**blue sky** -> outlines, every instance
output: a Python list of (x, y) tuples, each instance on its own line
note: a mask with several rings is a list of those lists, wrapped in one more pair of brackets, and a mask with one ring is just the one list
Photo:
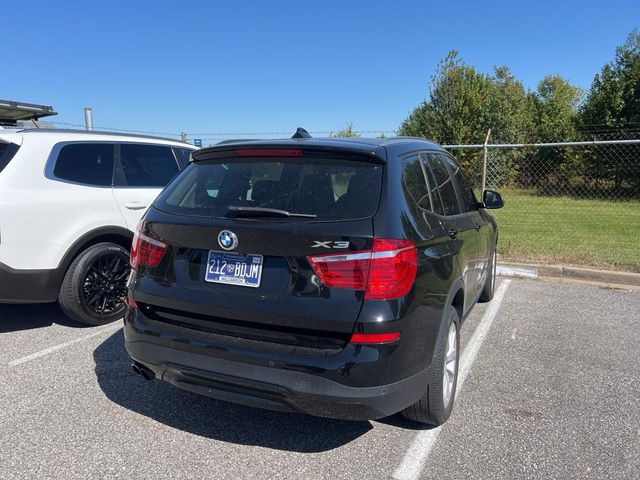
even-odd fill
[(104, 2), (27, 0), (3, 5), (2, 38), (3, 66), (0, 70), (0, 98), (53, 105), (60, 114), (52, 120), (82, 125), (84, 105), (93, 107), (96, 126), (165, 133), (292, 132), (298, 125), (317, 132), (341, 129), (350, 121), (358, 131), (394, 131), (410, 111), (427, 95), (430, 76), (448, 51), (456, 48), (467, 62), (486, 72), (496, 65), (506, 65), (531, 89), (548, 73), (559, 74), (578, 86), (588, 88), (594, 76), (632, 29), (640, 26), (640, 1), (466, 1), (326, 1), (320, 2), (248, 1), (239, 2), (115, 1)]

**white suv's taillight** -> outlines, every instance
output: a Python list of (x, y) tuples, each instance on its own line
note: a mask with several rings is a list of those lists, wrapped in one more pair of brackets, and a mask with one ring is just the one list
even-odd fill
[(417, 252), (415, 244), (409, 240), (389, 239), (374, 239), (373, 246), (371, 250), (342, 254), (333, 254), (309, 256), (308, 260), (321, 282), (331, 288), (340, 288), (365, 291), (365, 299), (392, 299), (406, 295), (410, 290), (415, 280), (417, 269)]
[(158, 265), (164, 254), (167, 249), (167, 244), (142, 232), (144, 222), (140, 222), (137, 227), (133, 240), (130, 255), (130, 262), (132, 269), (137, 271), (138, 266), (143, 266), (154, 267)]

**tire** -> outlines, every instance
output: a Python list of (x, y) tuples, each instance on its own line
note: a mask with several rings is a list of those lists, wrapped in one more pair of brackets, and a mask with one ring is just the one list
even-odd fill
[(126, 294), (126, 281), (129, 274), (129, 251), (118, 244), (103, 242), (89, 247), (80, 253), (72, 262), (65, 274), (58, 297), (58, 302), (64, 313), (72, 319), (85, 324), (94, 325), (102, 325), (110, 323), (122, 317), (126, 307), (124, 301)]
[[(425, 394), (418, 401), (401, 412), (405, 418), (417, 422), (437, 426), (441, 425), (450, 417), (453, 407), (457, 383), (459, 358), (459, 317), (457, 311), (451, 307), (447, 314), (447, 320), (441, 329), (436, 345), (431, 370), (431, 378)], [(451, 353), (451, 346), (455, 346), (455, 351)], [(446, 374), (450, 382), (444, 382)], [(456, 361), (452, 366), (451, 360)], [(456, 337), (451, 338), (452, 334)]]
[(494, 295), (495, 289), (496, 277), (497, 251), (495, 247), (491, 258), (491, 262), (482, 292), (481, 293), (478, 300), (480, 302), (487, 302), (491, 301)]

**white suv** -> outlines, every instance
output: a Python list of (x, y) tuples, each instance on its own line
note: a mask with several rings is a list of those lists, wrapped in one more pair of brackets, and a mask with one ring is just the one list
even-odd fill
[(92, 324), (104, 324), (119, 318), (124, 310), (125, 285), (129, 270), (129, 250), (136, 225), (147, 208), (166, 184), (182, 169), (187, 166), (193, 147), (185, 143), (158, 138), (99, 132), (70, 131), (51, 129), (32, 129), (28, 130), (0, 130), (0, 303), (34, 303), (58, 301), (64, 312), (77, 321)]

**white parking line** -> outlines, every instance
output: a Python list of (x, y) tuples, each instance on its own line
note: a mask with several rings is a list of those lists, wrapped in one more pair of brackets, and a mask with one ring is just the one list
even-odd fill
[[(500, 283), (491, 302), (484, 314), (473, 336), (470, 340), (461, 357), (457, 382), (457, 393), (460, 391), (465, 380), (495, 318), (511, 280), (507, 279)], [(400, 465), (393, 474), (393, 478), (397, 480), (414, 480), (418, 478), (430, 453), (434, 446), (438, 437), (444, 426), (427, 430), (423, 430), (417, 433), (411, 445), (407, 451)]]
[(107, 332), (111, 332), (120, 329), (122, 325), (121, 321), (117, 321), (113, 324), (110, 324), (105, 327), (93, 330), (91, 333), (74, 339), (45, 349), (23, 357), (13, 360), (8, 363), (8, 367), (14, 367), (31, 361), (58, 351), (70, 346), (84, 341)]

